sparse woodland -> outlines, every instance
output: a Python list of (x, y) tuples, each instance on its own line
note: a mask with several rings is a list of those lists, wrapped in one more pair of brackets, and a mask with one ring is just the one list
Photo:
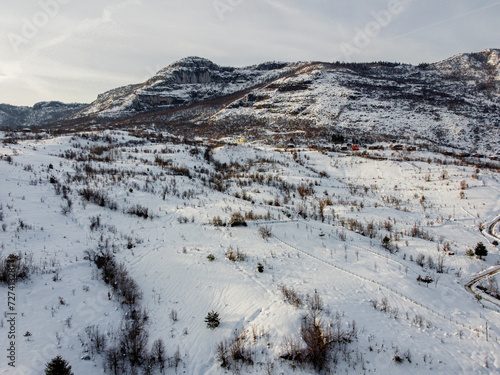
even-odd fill
[[(250, 373), (254, 374), (381, 373), (450, 374), (500, 371), (498, 274), (483, 278), (468, 292), (464, 286), (472, 279), (499, 266), (500, 258), (494, 234), (500, 231), (495, 221), (500, 191), (499, 164), (481, 164), (432, 151), (396, 152), (390, 149), (361, 152), (338, 152), (330, 145), (295, 144), (293, 148), (261, 142), (240, 144), (229, 138), (214, 142), (186, 139), (138, 128), (130, 131), (101, 131), (53, 136), (2, 135), (6, 140), (0, 148), (2, 190), (0, 194), (0, 292), (6, 293), (10, 269), (15, 271), (18, 303), (18, 356), (28, 375), (38, 373), (58, 354), (71, 364), (73, 373), (99, 374)], [(4, 316), (0, 325), (0, 335), (5, 336), (8, 325)]]

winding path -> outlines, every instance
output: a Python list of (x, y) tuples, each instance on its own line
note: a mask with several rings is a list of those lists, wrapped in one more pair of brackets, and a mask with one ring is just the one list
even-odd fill
[[(474, 285), (484, 279), (494, 275), (500, 272), (500, 266), (495, 266), (494, 268), (477, 276), (465, 284), (465, 289), (470, 293), (476, 296), (477, 292), (473, 290)], [(487, 231), (489, 235), (496, 238), (500, 240), (500, 237), (495, 234), (494, 229), (496, 225), (500, 222), (500, 216), (493, 223), (489, 225)], [(490, 296), (485, 293), (481, 293), (481, 297), (491, 303), (499, 307), (500, 307), (500, 301), (497, 299)]]

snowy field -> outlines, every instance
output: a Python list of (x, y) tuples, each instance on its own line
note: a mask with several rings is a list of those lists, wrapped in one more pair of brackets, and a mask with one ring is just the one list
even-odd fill
[[(495, 234), (500, 232), (500, 177), (497, 171), (463, 163), (455, 158), (427, 152), (370, 151), (365, 155), (304, 148), (283, 149), (259, 143), (225, 144), (184, 144), (171, 137), (153, 141), (144, 134), (98, 132), (0, 144), (0, 253), (3, 267), (9, 254), (19, 255), (30, 276), (14, 285), (15, 303), (8, 304), (9, 289), (4, 282), (0, 287), (2, 305), (0, 374), (34, 375), (42, 373), (46, 363), (59, 354), (70, 363), (75, 374), (160, 373), (160, 362), (151, 360), (156, 342), (165, 347), (165, 374), (314, 374), (319, 372), (345, 374), (490, 374), (500, 373), (500, 301), (473, 286), (472, 293), (465, 288), (472, 279), (499, 268), (500, 261)], [(111, 351), (120, 349), (139, 310), (142, 349), (136, 350), (136, 361), (125, 357), (110, 367)], [(320, 340), (328, 345), (323, 364), (308, 361), (308, 346), (303, 331), (313, 314)], [(136, 293), (132, 298), (103, 277), (105, 254), (117, 264)], [(205, 318), (210, 311), (218, 312), (221, 324), (213, 330), (206, 327)], [(472, 253), (481, 241), (489, 253), (482, 260)], [(91, 337), (98, 329), (103, 347), (96, 347)], [(7, 358), (11, 340), (15, 341), (14, 358)], [(15, 314), (15, 327), (11, 329), (8, 312)]]

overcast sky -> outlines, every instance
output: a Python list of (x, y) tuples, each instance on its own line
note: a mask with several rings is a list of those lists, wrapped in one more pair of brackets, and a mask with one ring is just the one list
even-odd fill
[(0, 103), (30, 106), (39, 101), (58, 100), (66, 102), (91, 102), (102, 92), (121, 86), (144, 81), (162, 68), (186, 56), (202, 56), (224, 66), (245, 66), (272, 60), (285, 61), (394, 61), (414, 63), (439, 61), (459, 53), (480, 51), (489, 48), (500, 48), (500, 0), (205, 0), (4, 0), (0, 6)]

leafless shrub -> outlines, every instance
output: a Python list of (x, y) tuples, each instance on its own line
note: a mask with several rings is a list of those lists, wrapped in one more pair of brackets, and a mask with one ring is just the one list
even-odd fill
[(246, 259), (247, 255), (241, 251), (240, 251), (238, 247), (236, 250), (231, 246), (226, 250), (226, 255), (227, 259), (232, 261), (235, 262), (243, 261)]
[(217, 359), (221, 362), (220, 366), (226, 369), (229, 369), (231, 365), (228, 352), (227, 344), (225, 341), (221, 341), (217, 346)]
[(424, 319), (423, 316), (419, 315), (415, 315), (413, 318), (412, 322), (415, 326), (420, 327), (422, 327)]
[(300, 334), (305, 344), (305, 348), (303, 352), (305, 358), (318, 372), (324, 369), (328, 360), (328, 356), (331, 343), (333, 339), (333, 335), (329, 327), (325, 325), (320, 318), (308, 315), (303, 317)]
[(214, 225), (215, 226), (225, 226), (225, 224), (221, 217), (219, 216), (215, 216), (210, 220), (210, 224)]
[(322, 300), (317, 291), (316, 289), (312, 297), (308, 296), (307, 301), (308, 307), (312, 314), (315, 315), (319, 315), (319, 312), (323, 311), (324, 306)]
[(415, 259), (415, 261), (419, 266), (423, 267), (424, 265), (425, 259), (425, 255), (423, 253), (419, 253)]
[(33, 228), (33, 226), (24, 222), (23, 220), (19, 219), (18, 222), (18, 226), (16, 230), (18, 232), (24, 230), (32, 230)]
[(10, 254), (7, 258), (3, 258), (0, 253), (0, 283), (5, 283), (16, 282), (20, 280), (25, 280), (29, 279), (31, 275), (38, 272), (38, 267), (34, 263), (32, 254), (24, 254), (20, 252), (17, 254)]
[(230, 221), (230, 227), (245, 226), (246, 228), (247, 224), (243, 215), (239, 212), (236, 212), (232, 214)]
[(394, 319), (398, 319), (399, 313), (399, 309), (396, 307), (394, 308), (389, 309), (390, 316)]
[(444, 273), (444, 256), (440, 254), (438, 257), (436, 265), (436, 272), (439, 273)]
[(172, 321), (173, 322), (177, 322), (178, 320), (178, 314), (177, 310), (173, 309), (172, 309), (170, 313), (170, 317)]
[(172, 367), (177, 369), (182, 361), (182, 359), (179, 346), (178, 346), (176, 350), (172, 356), (168, 358), (168, 361), (169, 367)]
[(410, 235), (413, 237), (415, 237), (423, 239), (427, 239), (431, 236), (426, 231), (422, 230), (418, 224), (416, 222), (413, 227), (410, 230)]
[(285, 299), (285, 301), (296, 307), (298, 307), (302, 306), (302, 296), (298, 293), (292, 288), (287, 288), (286, 286), (282, 286), (281, 291)]
[(431, 270), (436, 268), (436, 266), (434, 260), (432, 256), (428, 256), (427, 259), (427, 265), (430, 270), (431, 268)]
[(112, 210), (117, 210), (118, 207), (116, 203), (110, 199), (104, 191), (96, 189), (88, 188), (89, 187), (81, 189), (78, 193), (84, 201), (96, 204), (102, 207), (106, 207)]
[(120, 340), (119, 345), (121, 353), (128, 359), (131, 368), (139, 367), (143, 363), (147, 356), (147, 346), (148, 336), (144, 326), (141, 321), (132, 320), (125, 323)]
[(302, 198), (309, 196), (314, 194), (314, 189), (309, 185), (307, 185), (303, 183), (302, 183), (297, 187), (297, 191)]
[(112, 287), (114, 291), (118, 293), (123, 298), (123, 303), (132, 308), (137, 304), (142, 295), (138, 285), (129, 275), (124, 263), (117, 263), (113, 254), (109, 248), (103, 248), (94, 257), (94, 262), (101, 271), (104, 281)]
[(280, 357), (287, 360), (291, 361), (295, 361), (302, 362), (303, 360), (303, 349), (301, 344), (299, 340), (293, 337), (287, 336), (283, 340), (281, 346), (281, 353)]
[(387, 311), (388, 307), (388, 301), (387, 297), (383, 297), (381, 300), (380, 307), (380, 311), (385, 312)]
[(107, 337), (100, 329), (98, 325), (92, 325), (86, 327), (85, 332), (89, 340), (88, 344), (88, 349), (92, 356), (96, 354), (101, 354), (106, 350), (107, 342)]
[(100, 216), (98, 215), (96, 216), (94, 216), (90, 217), (90, 227), (91, 231), (95, 231), (100, 229), (102, 226), (101, 227)]
[(180, 224), (185, 224), (189, 222), (191, 220), (188, 217), (184, 216), (179, 216), (177, 219), (177, 220), (179, 223)]
[(411, 349), (407, 349), (403, 354), (403, 358), (409, 362), (410, 364), (412, 361), (412, 356), (410, 350)]
[(61, 206), (61, 213), (65, 216), (66, 216), (71, 213), (72, 209), (72, 201), (70, 200), (66, 200), (67, 204)]
[(262, 226), (260, 227), (259, 228), (259, 233), (262, 237), (263, 239), (267, 241), (272, 235), (272, 231), (270, 226)]
[(120, 375), (124, 374), (126, 369), (125, 364), (125, 360), (121, 352), (119, 347), (112, 347), (105, 351), (105, 368), (109, 371), (114, 375)]
[(252, 210), (251, 210), (244, 213), (244, 219), (247, 220), (251, 221), (260, 220), (271, 220), (272, 218), (272, 216), (270, 212), (269, 211), (265, 214), (258, 214), (256, 213)]
[(164, 342), (162, 339), (158, 339), (153, 342), (152, 348), (151, 355), (155, 360), (155, 361), (158, 365), (161, 373), (163, 373), (165, 366), (167, 358), (167, 353), (165, 347)]
[(239, 362), (244, 364), (253, 365), (252, 352), (247, 346), (248, 342), (247, 344), (246, 336), (244, 328), (241, 332), (235, 331), (233, 339), (228, 343), (228, 347), (230, 358), (233, 363)]
[(139, 204), (136, 204), (126, 210), (126, 213), (132, 215), (138, 216), (138, 217), (146, 219), (149, 217), (150, 217), (149, 210), (148, 208), (143, 206)]

